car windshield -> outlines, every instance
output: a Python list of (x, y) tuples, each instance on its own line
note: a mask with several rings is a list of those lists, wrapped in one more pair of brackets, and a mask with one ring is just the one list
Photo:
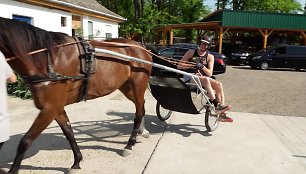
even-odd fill
[(269, 46), (265, 48), (260, 50), (260, 51), (257, 52), (264, 53), (269, 52), (277, 47), (273, 46)]

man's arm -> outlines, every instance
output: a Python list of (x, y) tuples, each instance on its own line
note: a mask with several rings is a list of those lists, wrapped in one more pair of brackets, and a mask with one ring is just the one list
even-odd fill
[(196, 50), (189, 49), (184, 55), (183, 57), (177, 66), (178, 69), (186, 69), (190, 68), (190, 66), (188, 67), (189, 66), (185, 63), (183, 62), (187, 62), (190, 58), (191, 59), (195, 51)]
[(7, 79), (7, 83), (13, 83), (17, 82), (17, 78), (15, 74), (16, 73), (12, 73)]
[(214, 56), (211, 54), (206, 55), (208, 56), (207, 58), (208, 62), (207, 63), (207, 67), (205, 66), (203, 66), (201, 70), (205, 73), (206, 76), (211, 77), (213, 74), (214, 60)]

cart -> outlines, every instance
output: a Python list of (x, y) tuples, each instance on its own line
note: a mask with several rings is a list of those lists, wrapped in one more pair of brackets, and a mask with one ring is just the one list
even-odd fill
[[(207, 92), (202, 86), (199, 78), (197, 75), (169, 67), (129, 56), (103, 49), (97, 49), (96, 47), (95, 51), (104, 53), (120, 57), (124, 59), (135, 61), (142, 63), (149, 64), (158, 69), (162, 69), (171, 72), (170, 74), (178, 74), (177, 76), (169, 75), (171, 76), (164, 75), (154, 76), (150, 76), (149, 87), (150, 85), (150, 90), (153, 96), (157, 101), (156, 108), (156, 112), (159, 119), (163, 121), (169, 119), (173, 111), (184, 113), (193, 114), (203, 114), (206, 129), (210, 132), (215, 130), (218, 126), (219, 122), (219, 114), (216, 114), (214, 105), (210, 102), (208, 97)], [(185, 75), (190, 76), (192, 83), (186, 83), (181, 79), (179, 75)]]
[(175, 77), (171, 76), (170, 77), (164, 76), (151, 76), (149, 82), (150, 90), (153, 96), (157, 100), (156, 109), (156, 113), (158, 118), (162, 121), (169, 119), (174, 111), (183, 113), (192, 114), (203, 114), (206, 129), (210, 132), (215, 130), (218, 126), (219, 122), (219, 116), (220, 115), (216, 114), (214, 105), (210, 102), (207, 95), (207, 91), (203, 89), (199, 81), (198, 77), (194, 77), (195, 75), (188, 73), (193, 78), (195, 83), (185, 83), (180, 76)]

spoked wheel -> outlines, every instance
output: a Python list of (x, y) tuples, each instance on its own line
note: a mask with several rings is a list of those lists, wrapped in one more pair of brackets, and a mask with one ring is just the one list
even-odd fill
[(156, 110), (157, 116), (161, 121), (165, 121), (165, 120), (169, 119), (173, 111), (166, 109), (161, 106), (159, 102), (157, 102), (156, 106)]
[(205, 119), (205, 126), (208, 132), (212, 132), (213, 131), (218, 127), (219, 123), (218, 118), (219, 120), (219, 115), (216, 115), (212, 113), (211, 108), (212, 107), (208, 107), (206, 108)]

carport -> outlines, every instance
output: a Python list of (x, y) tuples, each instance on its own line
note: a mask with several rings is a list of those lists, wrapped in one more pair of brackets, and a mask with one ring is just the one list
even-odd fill
[[(218, 47), (218, 52), (221, 53), (222, 49), (223, 36), (226, 32), (249, 31), (258, 31), (263, 38), (263, 48), (266, 48), (269, 37), (272, 33), (276, 31), (280, 31), (294, 33), (300, 36), (304, 39), (304, 45), (306, 45), (306, 15), (296, 14), (273, 13), (261, 12), (240, 11), (226, 10), (217, 10), (196, 23), (174, 24), (167, 25), (159, 27), (155, 30), (160, 34), (161, 32), (162, 38), (161, 42), (163, 45), (167, 44), (173, 45), (173, 30), (186, 28), (195, 29), (198, 31), (198, 38), (210, 31), (214, 31), (215, 36), (216, 40), (215, 46)], [(167, 34), (168, 36), (168, 44), (167, 42)]]

